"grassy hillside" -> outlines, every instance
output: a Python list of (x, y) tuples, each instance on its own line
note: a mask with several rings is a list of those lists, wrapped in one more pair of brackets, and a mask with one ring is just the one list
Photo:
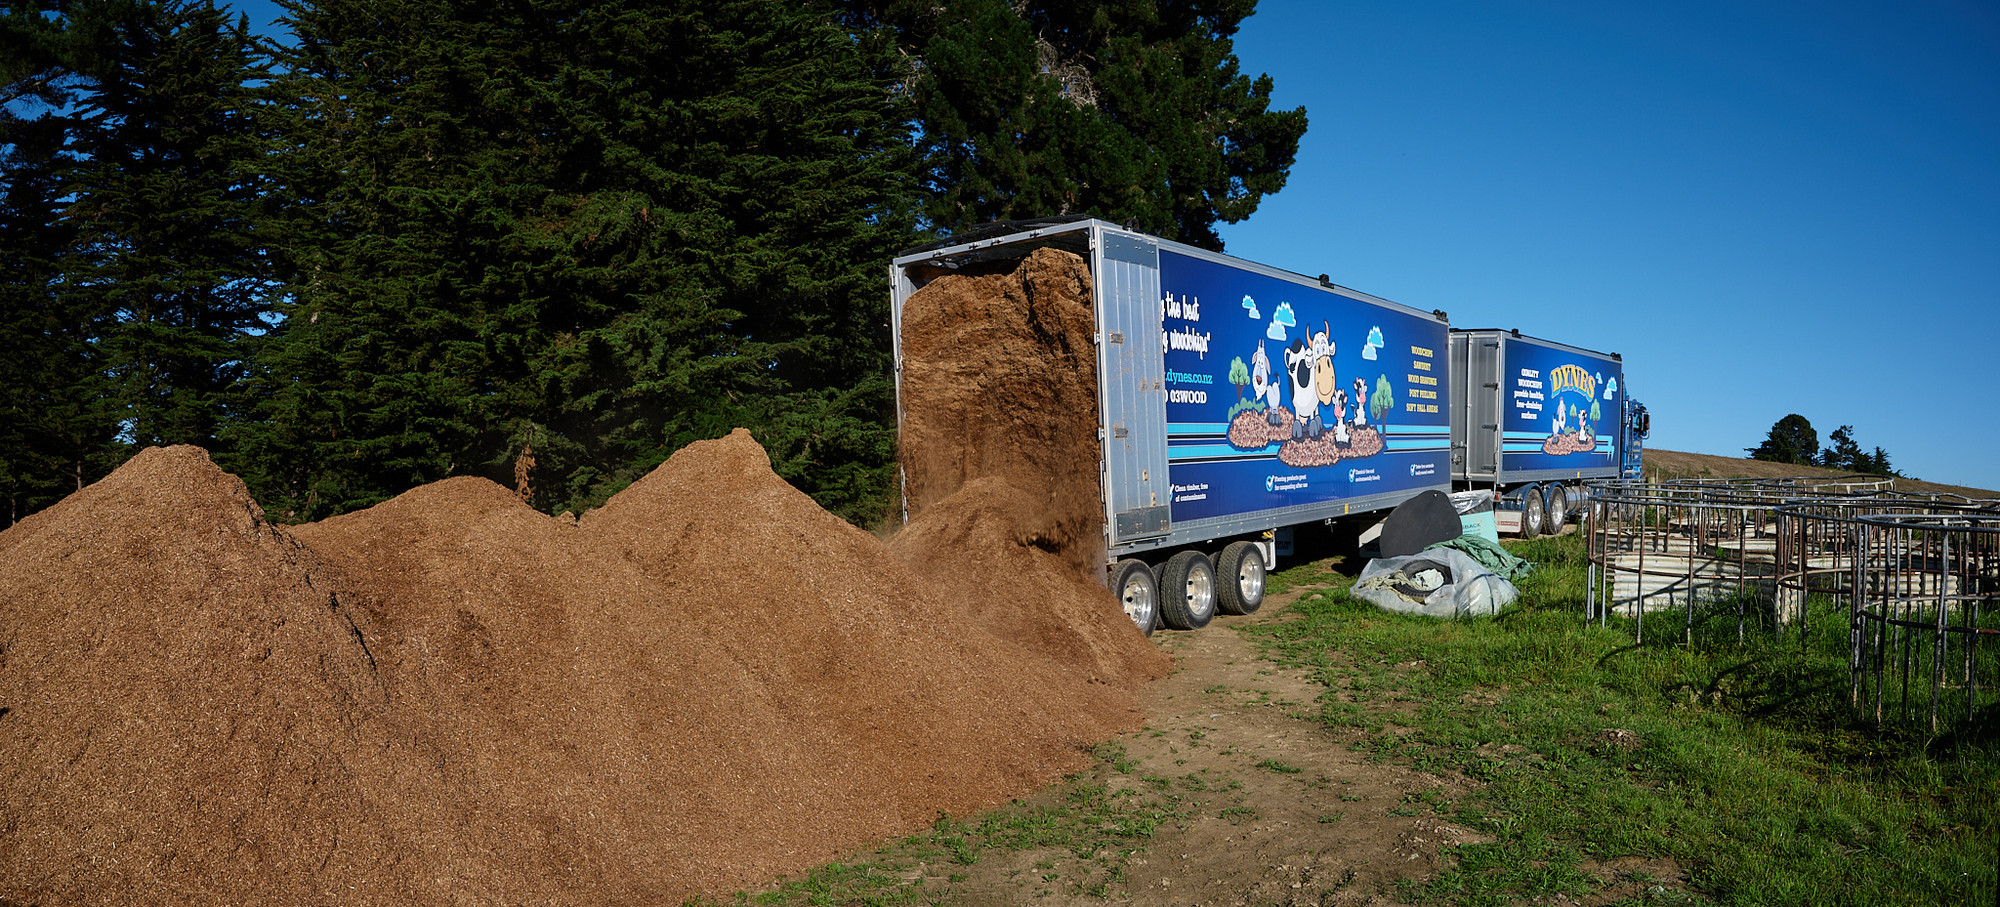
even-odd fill
[[(1828, 469), (1648, 448), (1644, 454), (1645, 474), (1648, 479), (1699, 478), (1771, 478), (1795, 476), (1833, 477), (1848, 474), (1841, 470)], [(1895, 485), (1897, 490), (1916, 493), (1952, 493), (1974, 498), (2000, 498), (2000, 492), (1990, 490), (1903, 479), (1897, 479)]]
[[(1595, 904), (1706, 904), (1748, 907), (1996, 904), (1996, 844), (2000, 844), (2000, 771), (1991, 736), (1930, 737), (1906, 728), (1877, 726), (1856, 715), (1848, 699), (1847, 634), (1739, 635), (1737, 610), (1727, 603), (1699, 613), (1687, 639), (1672, 633), (1635, 644), (1631, 625), (1583, 626), (1587, 563), (1580, 535), (1506, 543), (1538, 566), (1520, 585), (1520, 602), (1498, 617), (1447, 622), (1384, 611), (1344, 594), (1345, 577), (1311, 574), (1314, 563), (1272, 575), (1273, 589), (1304, 580), (1321, 585), (1288, 606), (1289, 619), (1248, 627), (1278, 664), (1308, 670), (1330, 689), (1318, 702), (1322, 724), (1376, 758), (1474, 782), (1458, 796), (1413, 797), (1401, 807), (1478, 833), (1446, 848), (1438, 875), (1402, 886), (1395, 901), (1423, 905)], [(1844, 606), (1816, 615), (1811, 625), (1831, 628), (1846, 612)]]

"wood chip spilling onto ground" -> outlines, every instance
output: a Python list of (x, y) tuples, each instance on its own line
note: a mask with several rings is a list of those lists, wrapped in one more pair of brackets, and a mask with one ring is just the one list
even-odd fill
[[(1018, 348), (969, 350), (1019, 383), (937, 402), (928, 465), (905, 463), (922, 492), (917, 525), (889, 546), (833, 517), (777, 477), (748, 431), (693, 445), (580, 521), (542, 515), (484, 479), (450, 478), (360, 512), (293, 528), (268, 523), (242, 483), (192, 446), (146, 450), (111, 475), (0, 535), (0, 903), (664, 903), (734, 891), (952, 815), (1003, 802), (1084, 765), (1087, 747), (1140, 723), (1134, 692), (1168, 667), (1089, 572), (1098, 563), (1094, 437), (1059, 415), (1092, 399), (1093, 374), (1032, 367), (1032, 361), (1089, 362), (1088, 275), (1051, 251), (1014, 276), (942, 279), (911, 303), (936, 302), (937, 319), (914, 318), (905, 339), (937, 336), (935, 368), (952, 370), (953, 305), (1025, 301), (1033, 329)], [(906, 402), (905, 418), (928, 418), (920, 400)], [(988, 457), (999, 437), (1018, 446)]]

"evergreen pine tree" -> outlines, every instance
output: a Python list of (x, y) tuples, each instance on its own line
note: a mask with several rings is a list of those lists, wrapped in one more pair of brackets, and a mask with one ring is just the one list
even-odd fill
[(96, 320), (74, 295), (60, 292), (63, 258), (72, 243), (74, 229), (62, 215), (67, 189), (61, 175), (65, 165), (59, 153), (68, 125), (64, 118), (52, 115), (13, 124), (8, 147), (0, 155), (0, 243), (8, 252), (0, 257), (0, 347), (8, 352), (0, 361), (0, 488), (1, 526), (42, 508), (104, 474), (118, 459), (116, 411), (106, 404), (93, 340), (97, 333)]
[(1766, 439), (1758, 447), (1746, 449), (1752, 459), (1799, 465), (1814, 465), (1817, 461), (1819, 446), (1816, 432), (1807, 419), (1797, 414), (1789, 414), (1775, 423)]
[(1829, 468), (1850, 470), (1856, 472), (1866, 472), (1867, 463), (1864, 452), (1853, 439), (1854, 426), (1850, 425), (1843, 425), (1830, 433), (1829, 440), (1833, 443), (1823, 450), (1818, 460), (1819, 465)]
[(472, 120), (484, 112), (474, 92), (491, 77), (479, 64), (516, 48), (485, 49), (473, 23), (453, 20), (460, 3), (324, 1), (291, 9), (295, 43), (279, 55), (285, 72), (272, 85), (279, 102), (271, 122), (279, 148), (272, 170), (286, 213), (278, 223), (279, 273), (289, 283), (272, 328), (259, 342), (250, 383), (259, 399), (259, 418), (237, 429), (243, 476), (271, 511), (312, 519), (379, 502), (410, 487), (468, 469), (489, 408), (501, 406), (500, 393), (520, 394), (524, 300), (503, 300), (479, 292), (500, 262), (507, 218), (497, 197), (533, 190), (505, 167), (514, 149), (533, 149), (539, 135), (484, 135)]
[(1255, 8), (1254, 0), (1143, 3), (965, 0), (923, 5), (899, 0), (849, 0), (850, 20), (895, 26), (913, 62), (905, 76), (928, 161), (932, 198), (924, 213), (932, 227), (951, 232), (989, 220), (1087, 213), (1202, 247), (1222, 248), (1214, 225), (1248, 218), (1264, 196), (1282, 188), (1308, 121), (1304, 109), (1271, 110), (1269, 76), (1249, 77), (1240, 72), (1231, 37)]
[(96, 313), (102, 331), (94, 340), (126, 441), (135, 446), (186, 443), (215, 447), (222, 422), (241, 409), (238, 397), (247, 337), (260, 326), (268, 282), (264, 275), (262, 165), (265, 151), (255, 121), (254, 82), (266, 76), (246, 26), (205, 0), (141, 4), (116, 29), (117, 43), (82, 96), (73, 146), (80, 157), (69, 179), (74, 193), (65, 215), (76, 231), (75, 258), (65, 263), (64, 290)]
[(1877, 475), (1904, 478), (1909, 478), (1894, 468), (1886, 451), (1881, 446), (1875, 446), (1871, 453), (1865, 454), (1857, 459), (1858, 464), (1857, 471), (1872, 475)]
[(60, 110), (73, 99), (76, 90), (86, 85), (118, 43), (117, 30), (145, 0), (95, 0), (86, 4), (67, 0), (33, 0), (0, 5), (0, 146), (13, 143), (11, 129)]
[(62, 291), (67, 257), (80, 225), (67, 209), (74, 189), (68, 180), (76, 157), (65, 149), (80, 126), (71, 107), (119, 44), (118, 24), (127, 20), (136, 4), (119, 0), (80, 4), (44, 1), (0, 7), (0, 251), (0, 348), (8, 353), (0, 362), (0, 497), (0, 518), (10, 523), (102, 476), (119, 461), (124, 448), (116, 441), (119, 417), (105, 390), (96, 342), (104, 329), (89, 300)]
[(858, 516), (885, 496), (893, 447), (881, 265), (908, 237), (908, 141), (888, 94), (889, 46), (836, 27), (826, 7), (769, 0), (481, 3), (332, 0), (293, 10), (297, 43), (279, 86), (292, 112), (282, 125), (284, 181), (297, 213), (286, 228), (292, 297), (258, 359), (265, 418), (244, 432), (260, 492), (303, 518), (351, 509), (453, 473), (479, 473), (526, 487), (536, 505), (553, 510), (590, 506), (689, 441), (752, 426), (782, 473), (835, 509)]

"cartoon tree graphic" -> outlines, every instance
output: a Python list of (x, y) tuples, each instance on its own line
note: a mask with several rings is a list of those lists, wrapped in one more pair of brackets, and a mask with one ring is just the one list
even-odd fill
[(1378, 428), (1386, 428), (1386, 414), (1394, 407), (1394, 397), (1392, 389), (1385, 375), (1380, 375), (1369, 403), (1371, 411)]
[(1242, 398), (1244, 389), (1251, 381), (1248, 367), (1241, 358), (1237, 357), (1232, 360), (1228, 373), (1228, 378), (1231, 383), (1236, 386), (1239, 403)]
[(1601, 406), (1599, 402), (1593, 398), (1589, 413), (1590, 422), (1593, 427), (1601, 418)]

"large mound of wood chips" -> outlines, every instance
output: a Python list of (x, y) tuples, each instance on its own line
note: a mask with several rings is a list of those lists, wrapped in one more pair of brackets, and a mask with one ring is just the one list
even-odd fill
[[(1023, 424), (1019, 447), (1059, 446), (1021, 459), (992, 455), (998, 431), (926, 439), (910, 454), (953, 465), (951, 481), (921, 479), (927, 492), (914, 524), (888, 546), (820, 509), (772, 471), (747, 431), (678, 451), (665, 465), (580, 520), (544, 516), (485, 479), (455, 478), (416, 489), (366, 511), (293, 528), (267, 523), (242, 484), (193, 447), (148, 449), (107, 478), (0, 534), (0, 903), (55, 904), (665, 904), (757, 885), (952, 814), (1002, 802), (1083, 764), (1083, 750), (1138, 723), (1133, 690), (1166, 670), (1166, 660), (1130, 624), (1091, 572), (1098, 560), (1094, 461), (1073, 432), (1092, 431), (1087, 284), (1080, 262), (1039, 252), (1015, 276), (943, 279), (911, 301), (989, 297), (996, 312), (1024, 294), (1057, 307), (1064, 327), (1038, 344), (985, 352), (991, 382), (1038, 373), (1044, 395), (1025, 408), (994, 395), (981, 418), (976, 398), (936, 403), (936, 423)], [(963, 318), (914, 318), (904, 338), (965, 329)]]

